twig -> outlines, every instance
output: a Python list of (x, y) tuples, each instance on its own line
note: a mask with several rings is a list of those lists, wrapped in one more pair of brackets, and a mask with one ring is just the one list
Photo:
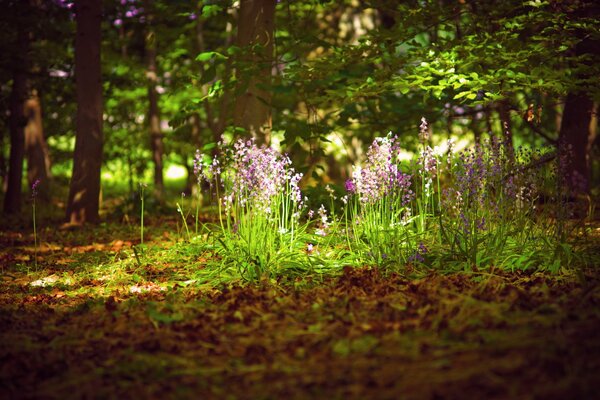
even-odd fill
[(511, 172), (504, 176), (503, 179), (504, 180), (517, 174), (539, 166), (549, 162), (555, 159), (558, 153), (554, 152), (552, 153), (544, 154), (538, 159), (526, 165), (519, 167), (514, 168)]

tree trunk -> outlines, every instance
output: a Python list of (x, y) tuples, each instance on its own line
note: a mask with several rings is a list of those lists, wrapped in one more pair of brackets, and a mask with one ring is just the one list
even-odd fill
[[(501, 126), (501, 136), (505, 141), (507, 148), (512, 149), (513, 143), (512, 123), (510, 113), (510, 105), (508, 100), (501, 100), (498, 104), (498, 113), (500, 118)], [(511, 154), (512, 157), (512, 151)]]
[(481, 139), (482, 133), (479, 124), (479, 118), (478, 118), (476, 113), (474, 113), (471, 118), (471, 122), (470, 126), (472, 131), (473, 131), (474, 137), (474, 141), (478, 146), (481, 145)]
[(4, 205), (3, 209), (6, 214), (15, 214), (20, 213), (22, 192), (23, 164), (25, 152), (25, 138), (24, 129), (26, 124), (26, 120), (24, 114), (24, 103), (26, 99), (27, 91), (28, 59), (28, 54), (30, 42), (29, 33), (26, 29), (24, 24), (18, 24), (17, 31), (16, 48), (19, 49), (15, 56), (13, 68), (13, 80), (9, 103), (10, 117), (9, 115), (10, 148), (9, 163), (7, 179), (7, 189), (4, 201)]
[(66, 218), (69, 223), (78, 225), (88, 222), (97, 222), (99, 218), (100, 184), (103, 145), (102, 116), (103, 107), (102, 98), (101, 57), (100, 51), (101, 43), (102, 0), (75, 0), (76, 17), (75, 62), (76, 96), (77, 103), (76, 124), (76, 139), (73, 164), (73, 171), (71, 179)]
[(28, 182), (30, 189), (35, 182), (39, 180), (39, 183), (37, 187), (38, 195), (41, 200), (46, 202), (50, 200), (49, 185), (50, 177), (50, 160), (48, 150), (43, 131), (42, 117), (40, 101), (36, 91), (25, 103), (25, 107), (24, 111), (27, 122), (25, 129), (25, 147), (27, 156), (28, 174)]
[(152, 0), (147, 0), (144, 2), (147, 14), (146, 51), (147, 71), (146, 75), (148, 80), (148, 95), (149, 107), (148, 111), (149, 129), (154, 169), (154, 194), (161, 203), (164, 197), (163, 162), (164, 146), (160, 123), (160, 111), (158, 103), (159, 99), (156, 87), (158, 82), (157, 66), (156, 59), (157, 51), (156, 34), (153, 27)]
[[(595, 105), (589, 93), (596, 88), (583, 84), (578, 88), (574, 88), (566, 97), (559, 134), (559, 159), (561, 164), (563, 176), (570, 190), (575, 194), (590, 194), (591, 170), (590, 149), (596, 134), (595, 117)], [(582, 39), (575, 47), (574, 52), (576, 56), (588, 56), (588, 59), (573, 65), (574, 68), (584, 66), (592, 69), (600, 56), (600, 41), (582, 31), (574, 34)], [(600, 17), (600, 5), (594, 2), (588, 1), (582, 9), (581, 13), (573, 16), (576, 20), (581, 17), (596, 18)], [(578, 72), (576, 78), (582, 81), (588, 81), (595, 77), (584, 69)]]
[[(274, 20), (276, 0), (241, 0), (238, 27), (238, 45), (245, 49), (246, 57), (238, 62), (243, 65), (250, 65), (257, 68), (247, 68), (244, 73), (239, 67), (237, 71), (238, 84), (237, 95), (234, 110), (234, 124), (243, 128), (255, 137), (259, 143), (269, 144), (272, 124), (271, 115), (271, 92), (259, 86), (270, 85), (274, 43)], [(260, 51), (254, 50), (253, 45), (260, 45)]]
[(0, 190), (2, 193), (6, 193), (7, 175), (7, 164), (6, 159), (4, 154), (5, 138), (5, 129), (2, 129), (0, 133)]
[[(190, 118), (190, 126), (191, 130), (190, 135), (191, 142), (196, 150), (201, 147), (201, 141), (200, 137), (201, 129), (201, 122), (199, 113), (193, 112)], [(196, 186), (197, 178), (194, 174), (193, 161), (191, 163), (189, 159), (193, 160), (195, 153), (193, 153), (192, 157), (185, 157), (185, 165), (187, 172), (187, 177), (186, 186), (184, 190), (185, 194), (195, 194), (198, 189)]]
[(589, 193), (590, 187), (590, 161), (588, 149), (591, 148), (590, 140), (592, 140), (594, 131), (591, 129), (592, 125), (594, 106), (593, 102), (585, 93), (570, 93), (566, 99), (559, 136), (559, 152), (563, 176), (570, 190), (576, 193)]
[(515, 159), (514, 144), (513, 137), (512, 124), (510, 112), (510, 102), (507, 98), (498, 102), (497, 109), (500, 119), (501, 130), (500, 139), (504, 144), (504, 150), (508, 158), (509, 165), (514, 165)]

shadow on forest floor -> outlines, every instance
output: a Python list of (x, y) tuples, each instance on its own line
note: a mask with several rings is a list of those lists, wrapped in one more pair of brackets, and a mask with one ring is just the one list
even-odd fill
[[(105, 281), (99, 271), (108, 270), (135, 241), (135, 231), (114, 232), (108, 227), (104, 236), (101, 229), (88, 233), (92, 240), (65, 237), (70, 233), (53, 233), (41, 250), (39, 271), (29, 271), (33, 249), (28, 236), (17, 232), (2, 232), (0, 258), (3, 269), (0, 298), (0, 398), (154, 398), (163, 397), (188, 398), (390, 398), (423, 399), (448, 398), (594, 398), (600, 374), (600, 282), (596, 271), (554, 275), (540, 273), (489, 271), (443, 275), (432, 271), (414, 280), (396, 273), (384, 274), (373, 268), (345, 268), (339, 276), (243, 285), (233, 283), (219, 288), (184, 283), (185, 263), (160, 263), (122, 272), (122, 280)], [(159, 230), (151, 231), (157, 243), (167, 240)], [(174, 284), (164, 285), (177, 276)]]

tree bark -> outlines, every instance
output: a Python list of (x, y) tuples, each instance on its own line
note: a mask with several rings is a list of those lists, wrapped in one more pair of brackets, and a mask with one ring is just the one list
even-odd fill
[[(24, 114), (24, 104), (27, 94), (28, 62), (28, 55), (30, 44), (29, 33), (24, 24), (20, 23), (17, 26), (16, 50), (18, 49), (15, 56), (12, 74), (13, 78), (12, 87), (9, 102), (9, 107), (10, 113), (9, 117), (10, 147), (9, 164), (7, 178), (7, 189), (4, 201), (3, 209), (6, 214), (15, 214), (20, 212), (21, 206), (22, 191), (23, 163), (25, 152), (25, 130), (26, 120)], [(24, 10), (29, 3), (25, 1), (25, 7), (21, 8), (21, 12), (25, 12)]]
[[(241, 0), (238, 27), (238, 45), (246, 50), (242, 53), (247, 55), (245, 59), (239, 61), (243, 64), (253, 64), (253, 68), (247, 68), (244, 74), (239, 67), (237, 71), (238, 85), (237, 95), (234, 108), (234, 124), (243, 128), (255, 137), (258, 143), (269, 144), (272, 124), (271, 115), (271, 93), (260, 86), (270, 84), (271, 79), (274, 43), (274, 21), (276, 0)], [(251, 48), (255, 45), (261, 45), (257, 48)]]
[(75, 5), (76, 16), (75, 61), (76, 96), (77, 102), (76, 125), (76, 140), (73, 164), (73, 170), (70, 186), (66, 216), (68, 223), (79, 225), (89, 222), (95, 222), (99, 220), (100, 186), (103, 143), (102, 116), (103, 107), (102, 98), (101, 55), (101, 34), (102, 0), (76, 0)]
[[(559, 133), (559, 161), (561, 165), (561, 172), (569, 189), (575, 194), (590, 195), (591, 169), (590, 150), (595, 137), (597, 120), (595, 114), (595, 105), (590, 94), (595, 88), (582, 83), (579, 87), (573, 88), (566, 98)], [(596, 64), (600, 57), (600, 41), (587, 34), (584, 30), (575, 34), (582, 39), (575, 47), (574, 52), (575, 56), (588, 56), (587, 60), (572, 64), (574, 68), (584, 66), (590, 68)], [(573, 14), (573, 18), (577, 19), (581, 17), (596, 18), (600, 17), (600, 5), (591, 1), (584, 1), (580, 10)], [(589, 72), (584, 69), (576, 74), (576, 78), (584, 82), (594, 78)]]
[(152, 0), (146, 0), (144, 3), (146, 8), (147, 14), (146, 51), (147, 70), (146, 74), (148, 81), (148, 97), (149, 107), (148, 111), (149, 129), (154, 169), (154, 192), (159, 201), (163, 201), (164, 195), (163, 162), (164, 146), (160, 123), (159, 95), (156, 88), (158, 81), (157, 64), (156, 60), (157, 52), (156, 34), (153, 27), (153, 22), (154, 16), (152, 12)]
[[(214, 143), (219, 143), (222, 139), (222, 135), (227, 127), (231, 124), (234, 106), (233, 101), (234, 90), (229, 87), (233, 73), (233, 61), (231, 57), (225, 61), (224, 70), (221, 77), (223, 92), (217, 102), (205, 101), (202, 104), (206, 113), (206, 124), (212, 133), (212, 139)], [(192, 44), (197, 52), (204, 52), (206, 49), (204, 35), (204, 22), (203, 18), (197, 18), (195, 37)], [(224, 28), (226, 33), (225, 41), (223, 47), (227, 48), (235, 43), (236, 39), (233, 33), (233, 23), (227, 22)], [(207, 82), (202, 84), (200, 89), (203, 96), (207, 96), (209, 92)], [(227, 11), (228, 17), (234, 20), (238, 19), (235, 8)], [(215, 146), (212, 150), (212, 155), (215, 156), (219, 153), (219, 146)], [(200, 63), (198, 72), (200, 77), (204, 69)], [(199, 3), (197, 11), (201, 15), (201, 3)]]
[(592, 122), (592, 115), (594, 111), (594, 103), (585, 93), (570, 93), (566, 99), (559, 136), (559, 150), (562, 172), (567, 185), (575, 193), (582, 193), (587, 194), (590, 190), (590, 164), (589, 151), (593, 137)]
[[(195, 112), (190, 115), (190, 136), (191, 142), (196, 149), (199, 149), (201, 146), (201, 140), (200, 136), (201, 132), (201, 121), (199, 113)], [(185, 165), (187, 172), (187, 177), (186, 186), (184, 190), (185, 194), (195, 194), (195, 190), (199, 190), (196, 186), (197, 178), (194, 174), (193, 161), (195, 154), (194, 152), (191, 157), (185, 157)], [(192, 162), (189, 162), (191, 158)]]
[(24, 111), (27, 122), (25, 129), (25, 147), (27, 158), (28, 174), (28, 182), (30, 189), (35, 182), (39, 180), (37, 187), (39, 199), (46, 202), (50, 200), (50, 160), (47, 146), (43, 131), (42, 116), (40, 101), (35, 90), (33, 94), (25, 103)]
[(497, 110), (500, 120), (500, 126), (501, 132), (499, 137), (501, 141), (504, 145), (504, 150), (508, 158), (508, 161), (510, 165), (514, 166), (515, 160), (515, 156), (513, 136), (511, 116), (510, 113), (510, 101), (507, 99), (502, 99), (497, 104)]
[(4, 154), (5, 138), (5, 129), (2, 129), (0, 133), (0, 186), (0, 190), (2, 193), (6, 193), (7, 177), (7, 168), (8, 170), (6, 158)]
[(509, 157), (514, 158), (513, 147), (513, 140), (512, 123), (510, 113), (510, 104), (508, 100), (501, 100), (498, 104), (498, 113), (500, 118), (501, 126), (501, 138), (503, 138), (505, 142), (506, 147), (509, 152)]

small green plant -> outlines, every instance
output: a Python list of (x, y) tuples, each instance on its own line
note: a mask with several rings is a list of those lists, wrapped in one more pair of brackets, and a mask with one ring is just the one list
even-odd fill
[[(428, 124), (425, 118), (422, 118), (420, 126), (419, 139), (421, 146), (421, 151), (413, 172), (415, 192), (414, 200), (415, 204), (413, 208), (416, 210), (415, 219), (416, 230), (420, 236), (426, 234), (429, 224), (429, 220), (435, 219), (437, 203), (437, 215), (442, 211), (439, 208), (441, 204), (441, 187), (440, 183), (441, 167), (441, 151), (440, 147), (430, 148), (430, 134)], [(448, 148), (451, 153), (452, 141), (448, 141)]]
[[(304, 200), (297, 184), (303, 175), (297, 173), (290, 167), (291, 161), (271, 148), (259, 147), (252, 141), (238, 140), (223, 161), (216, 157), (209, 163), (196, 168), (196, 173), (208, 182), (216, 194), (219, 212), (220, 234), (217, 241), (220, 246), (224, 264), (233, 265), (244, 279), (257, 280), (272, 273), (277, 268), (284, 268), (291, 265), (299, 267), (304, 244), (300, 238), (306, 227), (300, 224), (300, 215), (304, 207)], [(197, 160), (202, 160), (202, 156), (197, 156)]]
[(483, 267), (493, 265), (513, 268), (528, 268), (532, 265), (533, 255), (541, 252), (551, 252), (554, 247), (541, 238), (545, 236), (543, 224), (539, 224), (540, 216), (536, 214), (536, 204), (541, 183), (540, 171), (527, 168), (527, 163), (535, 160), (537, 156), (526, 149), (515, 151), (509, 143), (493, 138), (489, 141), (463, 151), (454, 160), (448, 183), (442, 196), (439, 219), (439, 230), (442, 235), (442, 242), (450, 253), (467, 262), (469, 266)]
[(145, 198), (144, 194), (145, 188), (148, 186), (144, 183), (140, 183), (139, 185), (140, 191), (140, 199), (141, 203), (140, 216), (140, 245), (143, 246), (144, 242), (144, 204)]
[(202, 176), (203, 156), (199, 150), (196, 150), (196, 153), (193, 162), (194, 173), (197, 179), (197, 184), (198, 186), (196, 194), (197, 194), (196, 198), (195, 217), (195, 235), (198, 235), (199, 221), (199, 212), (202, 201), (202, 192), (201, 188), (202, 180)]
[[(180, 203), (176, 203), (178, 213), (179, 213), (182, 219), (183, 226), (186, 232), (187, 237), (188, 241), (192, 238), (191, 237), (189, 229), (187, 222), (187, 215), (185, 215), (184, 209), (184, 205), (185, 193), (181, 192), (181, 201)], [(197, 226), (197, 220), (196, 221), (196, 226)], [(197, 231), (197, 227), (196, 227), (196, 231)], [(197, 215), (196, 218), (197, 219)]]
[[(210, 159), (197, 152), (193, 165), (198, 183), (209, 182), (211, 195), (217, 201), (219, 221), (210, 237), (214, 239), (211, 249), (220, 262), (222, 273), (254, 281), (282, 271), (297, 273), (319, 273), (346, 265), (363, 265), (367, 263), (396, 268), (407, 265), (448, 269), (492, 268), (522, 269), (533, 268), (555, 271), (576, 261), (563, 229), (564, 207), (548, 217), (536, 209), (547, 164), (539, 162), (545, 153), (514, 149), (510, 144), (494, 138), (455, 154), (451, 140), (446, 146), (431, 147), (427, 122), (422, 118), (420, 129), (421, 150), (414, 162), (402, 165), (398, 138), (391, 135), (373, 140), (363, 164), (354, 168), (351, 179), (346, 182), (347, 194), (338, 198), (334, 189), (328, 186), (330, 213), (322, 203), (318, 209), (308, 210), (306, 222), (301, 222), (308, 199), (302, 196), (298, 184), (302, 175), (295, 173), (288, 158), (270, 148), (256, 146), (254, 142), (239, 140), (230, 148), (221, 149), (221, 156)], [(191, 245), (183, 197), (177, 207)], [(336, 200), (344, 204), (343, 213), (338, 217), (335, 212)], [(199, 194), (195, 212), (195, 231), (198, 232)], [(558, 196), (558, 208), (562, 204)]]
[(412, 220), (410, 204), (414, 197), (414, 193), (411, 188), (412, 182), (412, 176), (401, 171), (398, 158), (399, 152), (399, 146), (396, 137), (389, 136), (375, 139), (368, 151), (365, 166), (355, 168), (352, 179), (346, 182), (346, 189), (352, 195), (346, 202), (345, 219), (350, 223), (351, 229), (346, 228), (347, 242), (354, 244), (353, 248), (361, 252), (366, 259), (373, 260), (379, 265), (386, 264), (390, 262), (401, 263), (406, 261), (405, 250), (409, 248), (413, 239)]
[(38, 244), (37, 236), (36, 217), (36, 200), (38, 193), (38, 187), (41, 182), (38, 178), (33, 184), (31, 188), (32, 192), (32, 215), (33, 223), (34, 245), (34, 268), (37, 272), (37, 266)]

